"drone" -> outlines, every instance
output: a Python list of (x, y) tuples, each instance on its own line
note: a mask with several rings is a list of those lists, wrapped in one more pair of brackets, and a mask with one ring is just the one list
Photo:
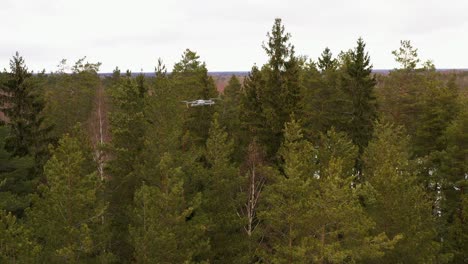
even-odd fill
[(215, 101), (213, 101), (219, 99), (217, 98), (211, 98), (206, 100), (204, 99), (199, 99), (191, 101), (182, 101), (180, 102), (186, 103), (187, 107), (191, 107), (206, 106), (211, 106), (215, 104)]

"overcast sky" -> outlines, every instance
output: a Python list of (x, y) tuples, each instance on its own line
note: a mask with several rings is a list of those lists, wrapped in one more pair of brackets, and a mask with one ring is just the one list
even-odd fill
[(158, 57), (162, 58), (169, 69), (179, 60), (182, 53), (186, 48), (196, 51), (207, 64), (209, 71), (248, 71), (254, 63), (261, 65), (267, 60), (261, 46), (276, 17), (282, 18), (287, 31), (292, 34), (291, 42), (296, 48), (296, 53), (316, 59), (327, 45), (335, 54), (353, 47), (358, 37), (364, 38), (375, 69), (387, 69), (396, 67), (391, 51), (398, 48), (400, 39), (409, 39), (418, 50), (421, 60), (432, 59), (437, 68), (468, 68), (468, 0), (395, 0), (391, 1), (377, 0), (362, 0), (358, 1), (344, 0), (290, 0), (286, 1), (268, 0), (233, 0), (229, 1), (215, 0), (78, 0), (0, 0), (0, 31), (2, 35), (0, 43), (0, 69), (8, 67), (8, 61), (16, 50), (23, 55), (30, 69), (36, 71), (43, 69), (54, 72), (59, 61), (65, 57), (70, 63), (86, 55), (91, 62), (102, 62), (101, 72), (109, 72), (117, 66), (123, 70), (129, 69), (135, 72), (153, 71)]

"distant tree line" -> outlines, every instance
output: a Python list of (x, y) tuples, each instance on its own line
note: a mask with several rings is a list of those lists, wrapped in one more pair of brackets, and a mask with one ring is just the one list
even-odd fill
[[(162, 60), (158, 60), (153, 77), (123, 73), (116, 67), (111, 77), (99, 78), (99, 64), (80, 59), (70, 68), (63, 59), (56, 72), (32, 74), (18, 53), (10, 60), (10, 69), (0, 73), (0, 110), (5, 117), (0, 126), (0, 263), (465, 263), (468, 257), (468, 197), (466, 191), (468, 172), (468, 100), (456, 76), (439, 73), (431, 61), (421, 63), (416, 50), (406, 39), (392, 54), (401, 66), (386, 75), (374, 75), (364, 39), (358, 38), (355, 47), (334, 56), (329, 47), (315, 60), (297, 54), (280, 19), (276, 19), (263, 46), (269, 61), (261, 66), (254, 65), (242, 84), (234, 75), (222, 93), (218, 93), (214, 81), (197, 53), (187, 49), (169, 74)], [(187, 107), (181, 100), (219, 98), (213, 106)]]

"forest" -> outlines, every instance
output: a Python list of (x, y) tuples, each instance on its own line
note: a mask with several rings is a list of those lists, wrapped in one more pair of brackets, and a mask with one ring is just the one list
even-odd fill
[[(0, 74), (0, 263), (373, 263), (467, 263), (468, 256), (468, 71), (439, 72), (431, 60), (423, 61), (409, 40), (404, 40), (392, 53), (399, 67), (386, 74), (375, 74), (364, 39), (359, 38), (349, 50), (333, 52), (327, 48), (312, 57), (297, 54), (281, 19), (276, 19), (262, 46), (268, 61), (263, 65), (253, 65), (245, 79), (233, 75), (222, 92), (218, 91), (205, 63), (195, 51), (185, 49), (179, 61), (169, 70), (160, 58), (156, 63), (153, 77), (115, 69), (112, 75), (99, 75), (100, 63), (82, 58), (72, 65), (62, 59), (55, 72), (31, 72), (19, 52), (10, 59), (10, 67)], [(215, 105), (191, 107), (182, 101), (214, 98)]]

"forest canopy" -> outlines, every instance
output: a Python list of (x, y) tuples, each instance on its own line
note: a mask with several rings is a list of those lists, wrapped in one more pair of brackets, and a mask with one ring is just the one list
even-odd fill
[(333, 51), (326, 47), (316, 58), (297, 54), (293, 40), (280, 19), (276, 19), (263, 44), (267, 62), (263, 65), (253, 65), (247, 76), (232, 75), (223, 91), (219, 91), (207, 65), (195, 51), (187, 49), (170, 71), (159, 58), (153, 75), (123, 72), (116, 67), (112, 74), (99, 74), (100, 62), (89, 62), (85, 57), (70, 66), (65, 59), (59, 63), (57, 71), (34, 73), (29, 70), (25, 60), (18, 52), (10, 59), (10, 68), (0, 73), (0, 263), (465, 263), (468, 257), (468, 75), (464, 71), (440, 72), (430, 60), (423, 62), (409, 40), (404, 40), (392, 53), (400, 67), (383, 74), (375, 73), (364, 38), (358, 38), (354, 47), (344, 51)]

